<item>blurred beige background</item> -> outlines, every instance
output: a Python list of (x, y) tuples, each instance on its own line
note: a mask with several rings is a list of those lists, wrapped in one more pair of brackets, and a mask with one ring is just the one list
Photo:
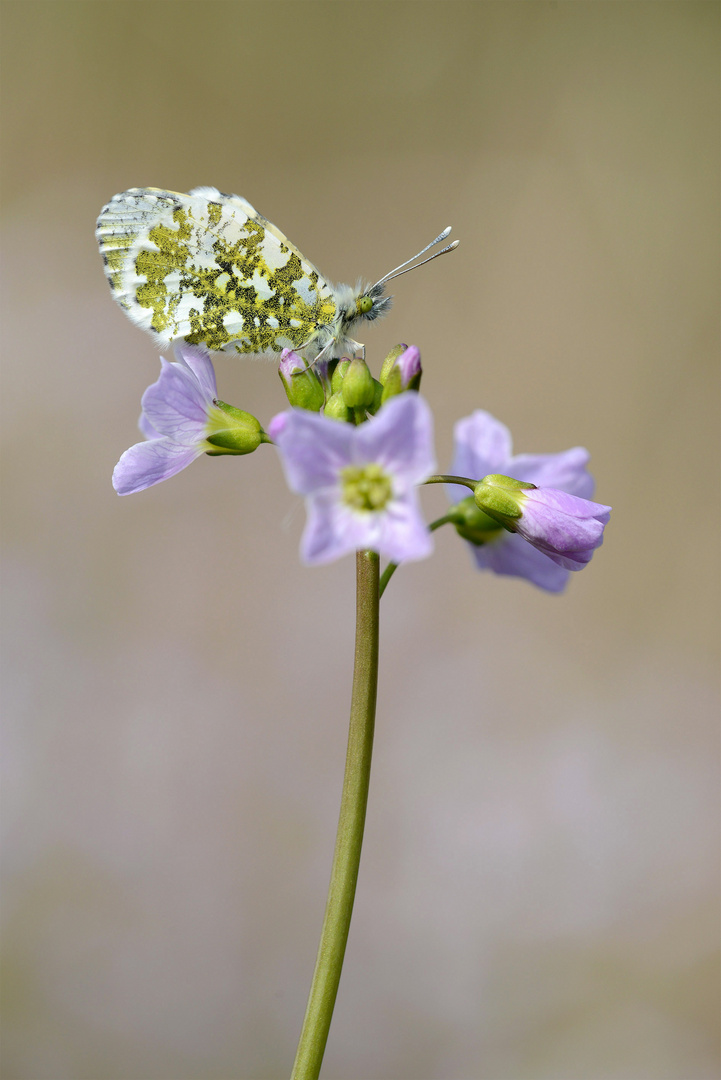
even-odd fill
[[(425, 361), (424, 392), (436, 412), (438, 461), (449, 467), (454, 420), (482, 406), (511, 426), (519, 453), (589, 446), (599, 499), (615, 507), (605, 546), (560, 599), (518, 581), (477, 574), (456, 536), (439, 534), (435, 558), (400, 571), (383, 602), (382, 668), (374, 778), (355, 917), (323, 1075), (328, 1080), (702, 1080), (718, 1077), (718, 960), (716, 438), (719, 256), (718, 5), (713, 3), (37, 2), (3, 3), (4, 482), (4, 1080), (277, 1080), (290, 1072), (320, 929), (343, 771), (353, 629), (353, 560), (309, 570), (297, 562), (303, 509), (286, 488), (272, 447), (245, 459), (203, 459), (171, 482), (122, 500), (109, 485), (117, 456), (135, 440), (140, 393), (158, 375), (158, 350), (110, 300), (92, 230), (101, 205), (128, 186), (215, 186), (245, 195), (333, 280), (377, 279), (450, 222), (462, 244), (454, 256), (399, 280), (392, 314), (362, 333), (374, 369), (398, 339), (419, 344)], [(230, 359), (217, 362), (221, 396), (267, 421), (285, 401), (272, 364)], [(429, 516), (441, 512), (443, 491), (424, 494)]]

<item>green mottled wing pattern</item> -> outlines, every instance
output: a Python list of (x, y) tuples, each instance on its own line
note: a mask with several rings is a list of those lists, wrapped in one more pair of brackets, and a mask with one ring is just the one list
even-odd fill
[(211, 350), (251, 354), (274, 354), (285, 348), (305, 349), (323, 334), (327, 338), (341, 319), (335, 291), (282, 233), (239, 196), (223, 194), (213, 188), (196, 188), (187, 195), (154, 188), (141, 188), (116, 195), (100, 213), (96, 233), (111, 291), (132, 320), (165, 344), (180, 338)]

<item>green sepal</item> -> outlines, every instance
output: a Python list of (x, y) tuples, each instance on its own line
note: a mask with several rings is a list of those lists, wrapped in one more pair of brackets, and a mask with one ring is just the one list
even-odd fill
[(513, 479), (501, 474), (489, 474), (475, 486), (473, 497), (478, 507), (510, 531), (517, 531), (513, 523), (522, 516), (523, 491), (535, 488), (533, 484)]
[(378, 380), (374, 379), (374, 397), (372, 405), (368, 409), (369, 413), (374, 414), (377, 412), (383, 402), (383, 386)]
[(383, 384), (382, 395), (382, 402), (384, 403), (391, 398), (400, 394), (403, 390), (401, 373), (397, 365), (394, 363), (390, 370), (386, 374)]
[(394, 365), (396, 360), (409, 347), (404, 343), (400, 343), (393, 348), (387, 355), (383, 362), (379, 378), (380, 383), (385, 386), (389, 374)]
[(214, 420), (212, 433), (206, 435), (206, 442), (219, 449), (207, 452), (212, 455), (227, 454), (241, 455), (253, 452), (260, 444), (268, 439), (259, 422), (253, 415), (216, 399), (215, 407), (233, 422), (226, 427), (220, 427), (219, 418)]
[(345, 375), (349, 368), (351, 363), (350, 359), (343, 358), (336, 364), (331, 377), (331, 393), (335, 394), (340, 392)]
[(246, 424), (255, 429), (261, 430), (261, 426), (258, 420), (253, 415), (248, 413), (220, 400), (216, 399), (214, 402), (215, 406), (232, 418), (242, 424)]
[(382, 399), (383, 403), (391, 398), (409, 390), (418, 391), (420, 387), (422, 372), (420, 371), (404, 383), (401, 369), (397, 361), (399, 357), (406, 351), (407, 346), (396, 356), (391, 365), (387, 367), (389, 356), (384, 363), (382, 371), (383, 392)]
[(322, 384), (315, 370), (310, 366), (295, 372), (287, 379), (279, 369), (279, 375), (284, 387), (290, 405), (318, 413), (324, 404), (325, 396)]
[(263, 438), (261, 432), (255, 433), (238, 429), (225, 429), (207, 437), (206, 442), (219, 449), (207, 452), (213, 454), (232, 454), (241, 455), (250, 453), (256, 450), (261, 443), (268, 440)]

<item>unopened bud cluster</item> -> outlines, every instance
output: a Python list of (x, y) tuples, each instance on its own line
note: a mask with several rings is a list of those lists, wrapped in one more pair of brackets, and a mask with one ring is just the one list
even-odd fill
[(370, 415), (374, 415), (388, 399), (410, 390), (415, 391), (419, 389), (422, 374), (419, 349), (399, 343), (385, 358), (378, 379), (374, 378), (365, 360), (358, 357), (353, 359), (345, 358), (325, 364), (311, 365), (291, 350), (284, 350), (279, 365), (279, 374), (291, 406), (322, 413), (327, 417), (345, 422), (360, 423)]

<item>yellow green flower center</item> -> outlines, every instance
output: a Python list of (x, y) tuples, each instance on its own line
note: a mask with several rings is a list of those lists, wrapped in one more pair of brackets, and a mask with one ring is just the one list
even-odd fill
[(354, 510), (376, 512), (385, 508), (392, 495), (392, 480), (379, 464), (372, 463), (360, 466), (348, 466), (341, 470), (342, 494), (343, 501)]

